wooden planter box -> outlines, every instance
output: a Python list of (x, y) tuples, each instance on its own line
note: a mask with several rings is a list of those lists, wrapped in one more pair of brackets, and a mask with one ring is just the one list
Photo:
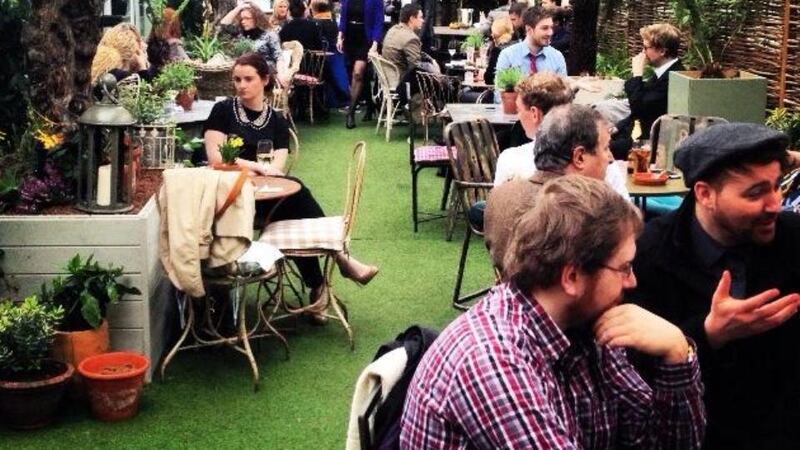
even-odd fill
[(765, 118), (767, 95), (767, 79), (763, 77), (741, 70), (739, 78), (698, 79), (699, 72), (685, 71), (671, 71), (669, 75), (668, 114), (675, 114), (697, 116), (718, 116), (733, 122), (740, 122), (763, 123)]
[[(87, 258), (91, 253), (101, 265), (113, 264), (124, 267), (124, 283), (138, 288), (143, 294), (138, 296), (130, 296), (110, 307), (108, 316), (110, 331), (111, 349), (135, 351), (146, 355), (151, 361), (148, 379), (157, 366), (173, 324), (175, 307), (170, 295), (172, 287), (162, 268), (158, 255), (159, 233), (159, 215), (155, 197), (151, 197), (138, 214), (116, 215), (4, 216), (0, 216), (0, 246), (6, 253), (1, 263), (10, 284), (19, 289), (19, 296), (38, 294), (43, 283), (64, 272), (63, 267), (76, 252)], [(0, 296), (8, 296), (4, 285), (0, 284)]]

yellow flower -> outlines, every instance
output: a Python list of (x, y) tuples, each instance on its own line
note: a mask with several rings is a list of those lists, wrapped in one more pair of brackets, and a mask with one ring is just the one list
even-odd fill
[(240, 137), (234, 137), (229, 140), (229, 144), (233, 147), (236, 148), (243, 146), (243, 139)]
[(49, 134), (41, 130), (36, 130), (34, 137), (38, 141), (43, 145), (46, 150), (51, 150), (63, 144), (64, 138), (63, 134), (59, 133), (53, 133)]

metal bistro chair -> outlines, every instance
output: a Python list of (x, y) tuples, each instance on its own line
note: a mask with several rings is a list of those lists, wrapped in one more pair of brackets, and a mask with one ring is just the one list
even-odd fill
[(420, 112), (422, 123), (425, 128), (425, 141), (427, 142), (429, 138), (429, 129), (431, 120), (442, 119), (447, 116), (446, 103), (457, 103), (461, 87), (461, 80), (456, 77), (432, 73), (417, 71), (416, 78), (420, 91), (422, 104)]
[(289, 129), (290, 135), (290, 139), (287, 160), (284, 169), (285, 175), (290, 175), (291, 171), (295, 168), (300, 158), (300, 146), (299, 139), (296, 132), (291, 128)]
[[(160, 375), (164, 381), (166, 368), (178, 352), (196, 348), (226, 345), (245, 355), (251, 368), (254, 391), (259, 389), (259, 371), (250, 342), (254, 339), (275, 336), (282, 342), (286, 350), (286, 358), (290, 358), (288, 343), (271, 323), (278, 306), (281, 302), (282, 288), (283, 261), (279, 260), (269, 270), (263, 271), (257, 264), (232, 262), (222, 267), (210, 269), (204, 267), (201, 273), (205, 296), (195, 298), (180, 291), (176, 296), (181, 332), (177, 341), (164, 358), (160, 366)], [(244, 183), (237, 183), (225, 204), (217, 213), (212, 230), (216, 230), (217, 218), (221, 217), (231, 200), (241, 197), (245, 203), (254, 201), (252, 190), (242, 189), (246, 184), (246, 174), (240, 176)], [(223, 300), (216, 299), (209, 293), (213, 290), (228, 293), (227, 298)], [(224, 330), (223, 324), (229, 311), (234, 330)], [(254, 301), (247, 294), (248, 286), (258, 285)], [(264, 300), (261, 296), (263, 287), (268, 294)], [(267, 282), (275, 282), (275, 288), (269, 288)], [(247, 320), (250, 313), (255, 313), (255, 319)], [(192, 339), (187, 341), (190, 334)]]
[(650, 134), (651, 156), (650, 163), (655, 163), (658, 168), (670, 171), (674, 169), (674, 152), (683, 140), (694, 133), (710, 126), (729, 122), (722, 117), (675, 115), (666, 114), (659, 117), (652, 125)]
[(468, 218), (468, 211), (479, 201), (485, 201), (488, 193), (493, 185), (493, 176), (499, 151), (496, 137), (490, 123), (485, 118), (472, 121), (451, 123), (445, 129), (445, 136), (450, 153), (450, 163), (453, 176), (457, 204), (452, 207), (462, 207), (467, 225), (458, 266), (452, 300), (453, 307), (460, 310), (468, 309), (467, 303), (487, 292), (487, 288), (461, 296), (461, 288), (470, 242), (473, 234), (483, 237), (483, 231), (475, 228)]
[(322, 104), (324, 105), (324, 82), (323, 73), (327, 55), (325, 51), (305, 50), (299, 71), (294, 75), (293, 82), (295, 87), (303, 87), (308, 89), (309, 122), (314, 123), (314, 92), (319, 89)]
[(379, 82), (381, 103), (376, 128), (376, 135), (379, 131), (382, 123), (386, 126), (386, 142), (390, 140), (392, 127), (396, 113), (396, 104), (399, 98), (397, 90), (400, 79), (400, 72), (398, 68), (395, 64), (373, 52), (368, 55), (369, 59), (373, 66)]
[(290, 99), (294, 90), (294, 76), (299, 71), (303, 56), (303, 46), (297, 41), (290, 41), (282, 43), (282, 48), (283, 52), (289, 55), (288, 65), (284, 74), (276, 74), (281, 75), (288, 76), (288, 86), (281, 86), (276, 81), (272, 96), (272, 107), (283, 112), (284, 116), (289, 122), (292, 129), (296, 131), (297, 129), (292, 116), (290, 105)]
[[(327, 217), (273, 222), (266, 227), (259, 240), (277, 246), (286, 257), (299, 256), (323, 257), (324, 297), (321, 301), (333, 309), (333, 313), (325, 313), (326, 317), (340, 321), (347, 334), (351, 350), (354, 350), (354, 335), (348, 319), (348, 313), (345, 305), (333, 291), (332, 282), (336, 255), (341, 251), (348, 252), (353, 228), (361, 195), (366, 157), (366, 144), (362, 141), (355, 145), (347, 174), (347, 185), (344, 212), (342, 216)], [(283, 309), (293, 315), (316, 309), (317, 304), (296, 308), (283, 301)]]

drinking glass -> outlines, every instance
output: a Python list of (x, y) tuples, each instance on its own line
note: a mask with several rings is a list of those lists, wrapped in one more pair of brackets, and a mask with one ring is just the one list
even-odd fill
[(448, 51), (452, 60), (454, 57), (456, 53), (458, 46), (458, 42), (455, 42), (457, 41), (451, 39), (451, 40), (448, 44)]
[(274, 156), (273, 148), (273, 144), (272, 140), (268, 139), (262, 139), (264, 140), (259, 140), (257, 144), (256, 159), (259, 164), (266, 165), (271, 164), (273, 160)]

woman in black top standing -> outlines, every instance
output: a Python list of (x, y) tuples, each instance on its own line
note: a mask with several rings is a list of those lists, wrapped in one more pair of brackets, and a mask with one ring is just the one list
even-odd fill
[[(243, 150), (235, 162), (240, 167), (262, 175), (282, 176), (288, 152), (289, 140), (289, 126), (285, 119), (270, 106), (264, 92), (271, 80), (271, 70), (262, 57), (255, 53), (248, 53), (237, 59), (233, 69), (233, 79), (237, 95), (215, 104), (204, 126), (205, 147), (209, 164), (222, 162), (219, 146), (231, 135), (240, 136), (244, 142)], [(286, 198), (276, 207), (276, 202), (260, 201), (256, 204), (256, 223), (262, 224), (270, 212), (272, 221), (324, 217), (324, 212), (307, 187), (303, 186), (300, 191)], [(318, 259), (314, 257), (293, 258), (307, 287), (311, 289), (311, 301), (316, 301), (323, 293), (323, 278)], [(378, 272), (377, 267), (364, 264), (341, 252), (335, 259), (342, 275), (362, 284), (368, 283)], [(274, 158), (270, 164), (260, 164), (255, 161), (257, 142), (266, 139), (273, 140)]]
[(347, 114), (346, 127), (350, 129), (355, 127), (355, 107), (361, 94), (366, 68), (368, 51), (377, 50), (377, 46), (382, 39), (383, 29), (384, 7), (383, 0), (342, 0), (339, 21), (339, 32), (337, 40), (337, 50), (344, 54), (352, 68), (350, 91), (350, 103)]

